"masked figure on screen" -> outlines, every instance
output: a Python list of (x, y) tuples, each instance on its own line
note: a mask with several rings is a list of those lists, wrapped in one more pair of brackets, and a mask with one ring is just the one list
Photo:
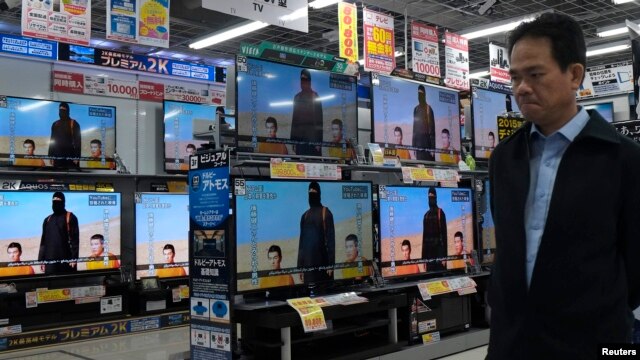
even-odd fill
[(435, 145), (435, 119), (433, 110), (426, 100), (426, 88), (422, 85), (418, 85), (418, 96), (419, 104), (414, 108), (413, 117), (413, 129), (412, 146), (431, 150), (429, 151), (416, 151), (416, 159), (418, 160), (435, 161), (434, 153)]
[(59, 119), (52, 124), (48, 155), (54, 159), (50, 159), (50, 164), (55, 167), (60, 167), (69, 168), (78, 167), (79, 161), (81, 154), (81, 129), (79, 123), (70, 117), (70, 111), (69, 104), (65, 102), (61, 102), (59, 106)]
[(106, 252), (104, 248), (105, 242), (104, 236), (101, 234), (94, 234), (90, 239), (90, 246), (92, 252), (89, 257), (95, 260), (87, 262), (87, 270), (108, 269), (116, 269), (120, 267), (120, 263), (115, 255), (109, 252)]
[(27, 139), (23, 141), (24, 157), (15, 159), (14, 165), (19, 166), (44, 167), (45, 167), (44, 160), (39, 158), (34, 158), (35, 146), (35, 142), (31, 139)]
[(40, 267), (47, 274), (55, 274), (75, 272), (78, 257), (79, 241), (79, 229), (77, 216), (65, 209), (65, 195), (61, 192), (56, 192), (53, 194), (52, 205), (53, 213), (44, 219), (38, 258), (38, 260), (46, 262)]
[[(300, 76), (301, 91), (296, 94), (293, 101), (293, 109), (291, 125), (291, 139), (306, 142), (322, 142), (323, 138), (323, 113), (322, 104), (317, 93), (311, 88), (311, 72), (307, 69), (302, 69)], [(320, 146), (303, 144), (299, 144), (295, 146), (295, 153), (299, 155), (308, 155), (321, 156)]]
[[(313, 181), (309, 184), (308, 195), (310, 208), (301, 216), (300, 223), (300, 234), (298, 250), (298, 258), (297, 265), (300, 270), (327, 266), (335, 264), (335, 233), (333, 216), (331, 211), (321, 203), (321, 191), (318, 182)], [(321, 269), (313, 269), (315, 270), (305, 271), (300, 273), (301, 280), (305, 283), (310, 283), (326, 281), (333, 279), (333, 270)]]
[[(428, 199), (429, 209), (425, 214), (423, 218), (423, 232), (422, 259), (441, 259), (446, 257), (447, 233), (447, 226), (446, 217), (444, 211), (437, 206), (437, 196), (435, 187), (430, 187), (428, 191)], [(430, 261), (427, 266), (428, 271), (444, 270), (443, 261)]]
[(18, 276), (25, 275), (31, 275), (35, 273), (32, 267), (27, 265), (11, 266), (13, 264), (21, 262), (22, 248), (20, 243), (15, 242), (11, 242), (7, 247), (8, 262), (7, 267), (0, 267), (0, 277)]
[[(289, 274), (284, 274), (280, 275), (271, 275), (260, 278), (260, 288), (268, 288), (288, 286), (293, 286), (294, 282), (293, 277)], [(275, 272), (281, 270), (282, 253), (281, 248), (277, 245), (271, 245), (267, 251), (267, 256), (270, 266), (270, 271)]]

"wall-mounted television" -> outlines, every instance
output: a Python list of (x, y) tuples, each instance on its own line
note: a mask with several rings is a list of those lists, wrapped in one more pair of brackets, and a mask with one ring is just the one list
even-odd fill
[(585, 104), (583, 105), (586, 110), (596, 110), (607, 122), (612, 123), (614, 120), (614, 106), (613, 102), (604, 102), (600, 103)]
[(327, 283), (333, 281), (359, 280), (371, 275), (370, 264), (373, 257), (372, 186), (370, 182), (282, 181), (246, 179), (245, 186), (235, 188), (235, 206), (237, 241), (236, 245), (237, 277), (237, 290), (243, 292), (290, 286)]
[(23, 98), (8, 96), (0, 96), (0, 163), (9, 166), (39, 168), (59, 168), (116, 169), (113, 157), (116, 146), (116, 108), (111, 106), (81, 104), (47, 100)]
[(461, 188), (419, 187), (405, 186), (381, 186), (379, 190), (379, 195), (381, 267), (382, 275), (387, 278), (399, 278), (444, 272), (465, 267), (466, 263), (473, 264), (471, 256), (474, 246), (473, 198), (471, 189)]
[(166, 193), (135, 193), (136, 262), (136, 278), (155, 276), (162, 278), (169, 278), (186, 277), (189, 273), (189, 199), (188, 194)]
[(0, 262), (0, 277), (8, 277), (71, 274), (82, 271), (106, 270), (119, 268), (121, 251), (121, 197), (119, 193), (101, 193), (66, 191), (61, 193), (38, 191), (0, 191), (0, 251), (2, 255)]
[(356, 77), (251, 58), (247, 58), (247, 63), (237, 69), (238, 151), (279, 155), (328, 156), (342, 158), (350, 158), (354, 155), (351, 139), (357, 138), (357, 84)]
[(484, 88), (476, 85), (472, 85), (471, 92), (471, 101), (473, 128), (474, 132), (473, 136), (474, 150), (473, 156), (477, 159), (489, 159), (491, 153), (499, 141), (497, 116), (509, 112), (514, 112), (518, 113), (519, 109), (509, 86), (500, 83), (488, 82), (488, 88)]
[(374, 141), (384, 147), (397, 149), (397, 156), (401, 159), (409, 159), (457, 164), (460, 158), (461, 141), (460, 124), (459, 96), (458, 92), (447, 88), (429, 85), (405, 79), (378, 75), (377, 80), (372, 80), (373, 105), (373, 135)]
[(217, 106), (212, 105), (181, 102), (165, 100), (163, 109), (164, 113), (164, 156), (165, 171), (170, 172), (184, 172), (188, 171), (188, 160), (189, 156), (195, 154), (196, 150), (204, 144), (211, 142), (215, 142), (218, 129), (216, 114)]

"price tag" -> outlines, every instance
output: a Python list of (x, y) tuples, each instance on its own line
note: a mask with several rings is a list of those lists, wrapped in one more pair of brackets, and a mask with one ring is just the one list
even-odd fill
[(325, 319), (322, 309), (316, 301), (308, 297), (303, 298), (289, 299), (286, 302), (297, 311), (301, 319), (303, 327), (305, 332), (313, 332), (327, 329), (327, 325)]

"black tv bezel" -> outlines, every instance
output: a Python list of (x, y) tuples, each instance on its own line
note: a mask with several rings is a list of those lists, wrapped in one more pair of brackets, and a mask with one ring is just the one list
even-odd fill
[[(134, 260), (135, 258), (133, 269), (134, 272), (133, 277), (133, 281), (139, 282), (143, 277), (143, 276), (138, 276), (138, 270), (137, 247), (138, 243), (137, 238), (137, 221), (138, 213), (136, 199), (137, 195), (151, 195), (156, 196), (161, 195), (165, 195), (175, 196), (180, 195), (189, 197), (189, 193), (165, 192), (150, 192), (134, 192), (133, 213), (133, 227), (134, 229), (133, 234), (134, 254), (135, 252)], [(189, 268), (188, 274), (184, 276), (172, 277), (159, 277), (159, 281), (161, 282), (169, 280), (185, 279), (189, 279), (191, 274), (190, 263), (190, 258), (187, 262), (187, 268)], [(190, 244), (190, 240), (189, 236), (191, 230), (187, 229), (187, 243)], [(151, 276), (145, 276), (146, 277), (157, 277), (157, 275)], [(147, 264), (147, 268), (150, 264)]]
[[(240, 113), (239, 108), (239, 101), (240, 103), (238, 80), (239, 73), (236, 66), (235, 89), (235, 110), (236, 120), (235, 143), (237, 152), (244, 153), (250, 153), (255, 156), (286, 157), (305, 157), (308, 155), (289, 154), (285, 155), (277, 154), (272, 154), (250, 151), (244, 151), (250, 149), (242, 147), (239, 147), (240, 141), (240, 136), (246, 136), (239, 134)], [(338, 73), (334, 73), (336, 74), (349, 77), (353, 79), (353, 81), (355, 100), (354, 106), (355, 110), (355, 115), (354, 132), (353, 137), (358, 138), (359, 123), (358, 114), (358, 82), (357, 76)], [(264, 59), (256, 57), (247, 56), (247, 62), (249, 59), (287, 66), (300, 69), (307, 69), (332, 74), (332, 71), (322, 70), (283, 62), (279, 62), (268, 59)], [(325, 145), (330, 142), (323, 141), (322, 149), (332, 147)], [(343, 140), (348, 140), (352, 138), (346, 138)], [(261, 137), (257, 137), (259, 141)]]
[[(376, 86), (373, 85), (373, 78), (372, 80), (373, 73), (370, 73), (371, 85), (370, 98), (371, 106), (370, 110), (371, 114), (371, 136), (370, 136), (372, 143), (380, 145), (383, 149), (387, 147), (393, 149), (405, 149), (411, 151), (411, 149), (407, 149), (405, 144), (402, 148), (396, 148), (396, 144), (386, 144), (382, 142), (376, 142), (375, 123), (376, 122), (375, 115), (376, 102), (375, 99)], [(380, 76), (395, 79), (438, 89), (450, 91), (456, 94), (458, 102), (457, 109), (460, 105), (460, 90), (455, 89), (424, 82), (420, 82), (415, 80), (394, 76), (382, 74), (377, 74), (378, 80)], [(461, 132), (462, 126), (460, 123), (460, 114), (458, 109), (458, 116), (457, 129), (459, 136), (459, 141), (457, 144), (452, 142), (451, 143), (455, 148), (456, 144), (459, 150), (456, 151), (458, 155), (462, 160), (462, 144), (463, 136)], [(458, 166), (455, 164), (435, 160), (433, 161), (427, 161), (412, 159), (410, 161), (426, 162), (452, 166)], [(440, 153), (440, 149), (436, 148), (436, 153)], [(439, 136), (437, 133), (435, 137)], [(412, 145), (408, 147), (414, 147)]]
[[(379, 240), (379, 253), (376, 255), (379, 261), (380, 274), (385, 281), (386, 282), (397, 282), (412, 281), (420, 279), (441, 277), (446, 274), (452, 274), (464, 272), (465, 268), (442, 269), (444, 270), (434, 271), (420, 272), (416, 274), (411, 274), (396, 276), (384, 276), (382, 271), (384, 267), (382, 257), (382, 214), (380, 210), (378, 212)], [(473, 188), (469, 187), (459, 187), (455, 188), (432, 185), (434, 186), (422, 185), (419, 186), (413, 185), (393, 184), (389, 185), (384, 184), (385, 187), (404, 188), (420, 188), (429, 189), (430, 187), (455, 190), (466, 190), (470, 191), (470, 197), (473, 234), (473, 238), (471, 242), (476, 248), (470, 251), (477, 250), (478, 245), (477, 240), (478, 236), (477, 231), (477, 220), (475, 196), (475, 192)], [(379, 186), (377, 195), (378, 199), (378, 208), (380, 209), (381, 202), (380, 191)], [(411, 259), (414, 260), (419, 260), (420, 263), (429, 261), (431, 259), (423, 259)]]
[[(373, 195), (374, 185), (372, 181), (362, 180), (355, 181), (345, 180), (296, 179), (274, 179), (255, 177), (249, 177), (233, 176), (232, 181), (234, 191), (232, 192), (233, 198), (232, 204), (235, 218), (238, 216), (237, 206), (237, 197), (235, 194), (235, 179), (242, 179), (248, 181), (285, 182), (290, 182), (309, 183), (313, 181), (320, 183), (340, 183), (344, 184), (353, 183), (362, 183), (369, 184), (370, 193), (371, 217), (371, 243), (372, 249), (371, 258), (366, 258), (370, 267), (375, 260), (376, 253), (375, 246), (376, 241), (373, 227), (376, 221), (374, 211)], [(238, 271), (236, 262), (237, 258), (237, 233), (238, 221), (234, 218), (233, 228), (234, 236), (230, 252), (233, 256), (234, 270), (232, 277), (234, 282), (233, 286), (237, 295), (254, 295), (267, 292), (276, 293), (285, 290), (289, 290), (300, 293), (305, 293), (310, 284), (300, 284), (296, 283), (293, 287), (289, 286), (285, 286), (244, 290), (238, 290)], [(355, 278), (341, 279), (333, 279), (328, 281), (312, 284), (319, 289), (326, 288), (337, 288), (364, 283), (368, 277), (364, 276), (360, 279)], [(371, 266), (369, 277), (376, 276)], [(292, 277), (299, 273), (293, 273)]]
[[(19, 99), (42, 101), (47, 101), (53, 103), (58, 103), (65, 102), (71, 105), (95, 106), (112, 108), (114, 116), (114, 134), (113, 138), (114, 148), (114, 153), (117, 148), (117, 106), (111, 105), (89, 104), (69, 101), (61, 99), (57, 100), (32, 98), (19, 96), (7, 95), (0, 95), (0, 97)], [(49, 171), (72, 170), (76, 169), (85, 170), (99, 170), (116, 171), (116, 163), (114, 158), (105, 158), (107, 164), (113, 164), (114, 168), (113, 169), (107, 168), (96, 168), (79, 166), (84, 161), (94, 161), (88, 158), (84, 159), (81, 157), (77, 168), (71, 167), (58, 167), (46, 166), (38, 169)], [(21, 171), (36, 168), (32, 166), (27, 166), (8, 164), (5, 166)], [(43, 161), (47, 161), (52, 158), (46, 157), (40, 157)], [(73, 119), (73, 115), (69, 116)], [(56, 121), (54, 119), (51, 124)]]

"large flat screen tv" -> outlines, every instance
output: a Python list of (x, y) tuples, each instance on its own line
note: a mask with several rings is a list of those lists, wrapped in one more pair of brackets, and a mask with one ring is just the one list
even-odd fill
[(206, 143), (214, 142), (218, 127), (216, 115), (217, 108), (221, 108), (224, 113), (224, 108), (212, 105), (181, 102), (165, 100), (163, 109), (164, 113), (164, 156), (165, 171), (170, 172), (184, 172), (188, 171), (188, 160), (189, 156), (195, 154), (196, 150)]
[(356, 77), (251, 58), (247, 58), (246, 68), (239, 68), (237, 72), (238, 151), (279, 155), (328, 156), (342, 158), (351, 158), (353, 154), (351, 139), (357, 138), (357, 84)]
[(63, 169), (76, 168), (99, 169), (116, 169), (113, 157), (116, 146), (116, 108), (111, 106), (81, 104), (47, 100), (23, 98), (8, 96), (0, 96), (0, 163), (9, 166), (39, 168), (55, 167)]
[(372, 204), (371, 182), (269, 181), (247, 179), (244, 188), (235, 187), (237, 245), (236, 250), (237, 272), (237, 288), (239, 292), (245, 292), (280, 287), (325, 283), (342, 280), (359, 280), (371, 275), (370, 262), (373, 257)]
[(474, 147), (474, 157), (477, 159), (489, 159), (490, 155), (494, 148), (499, 143), (497, 116), (509, 112), (520, 112), (509, 86), (503, 84), (490, 82), (488, 88), (483, 88), (472, 84), (471, 93), (471, 99), (472, 117), (474, 133), (473, 139)]
[(187, 194), (163, 193), (135, 193), (136, 262), (136, 278), (155, 276), (162, 278), (169, 278), (186, 277), (189, 273), (189, 244), (188, 240), (189, 228), (189, 198)]
[(372, 81), (373, 103), (373, 141), (387, 148), (396, 148), (399, 159), (409, 159), (457, 164), (460, 158), (460, 152), (461, 146), (459, 98), (458, 91), (399, 78), (378, 75), (378, 81)]
[(583, 105), (586, 110), (596, 110), (607, 122), (612, 123), (614, 120), (614, 106), (613, 102), (604, 102), (600, 103), (585, 104)]
[[(117, 269), (120, 265), (121, 245), (121, 197), (119, 193), (97, 193), (66, 191), (61, 196), (55, 192), (27, 191), (0, 191), (0, 249), (2, 256), (0, 263), (0, 277), (51, 275), (73, 274), (82, 271)], [(56, 212), (52, 211), (54, 202), (62, 205), (56, 205)]]
[(463, 188), (415, 187), (407, 186), (380, 186), (379, 193), (380, 230), (381, 238), (381, 269), (383, 277), (396, 278), (437, 273), (465, 267), (465, 262), (472, 263), (471, 254), (474, 248), (473, 198), (471, 190)]

